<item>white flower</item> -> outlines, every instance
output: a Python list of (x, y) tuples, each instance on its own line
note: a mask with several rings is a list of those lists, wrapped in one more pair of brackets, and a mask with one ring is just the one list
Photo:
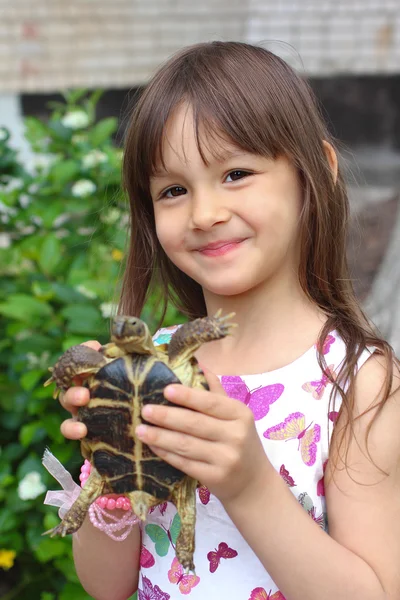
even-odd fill
[(86, 236), (92, 235), (95, 231), (96, 230), (95, 227), (81, 227), (77, 229), (77, 232), (79, 235)]
[(105, 153), (95, 149), (89, 152), (83, 157), (82, 162), (84, 168), (88, 169), (96, 166), (100, 164), (108, 161), (108, 157)]
[(39, 473), (35, 471), (29, 473), (19, 482), (18, 489), (18, 495), (21, 500), (25, 500), (34, 499), (47, 490), (42, 481)]
[(90, 290), (87, 288), (82, 284), (81, 284), (77, 286), (76, 287), (75, 289), (80, 293), (86, 297), (91, 299), (95, 299), (97, 296), (97, 294), (91, 290)]
[(66, 229), (60, 229), (56, 231), (54, 235), (59, 239), (62, 239), (69, 236), (70, 234), (70, 232)]
[(101, 213), (100, 217), (101, 221), (107, 224), (111, 225), (115, 223), (120, 219), (121, 215), (121, 211), (116, 208), (112, 208), (106, 212)]
[(60, 227), (66, 222), (70, 219), (70, 214), (66, 213), (62, 213), (54, 219), (53, 223), (53, 227), (55, 228), (59, 228)]
[(39, 189), (39, 185), (36, 183), (34, 183), (29, 186), (28, 191), (31, 194), (35, 194)]
[(24, 184), (24, 183), (23, 179), (10, 177), (5, 185), (2, 186), (0, 191), (5, 193), (9, 193), (22, 188)]
[(36, 154), (34, 157), (33, 161), (33, 165), (35, 169), (45, 171), (59, 159), (59, 156), (55, 154)]
[(73, 130), (79, 129), (87, 127), (90, 121), (88, 114), (81, 110), (76, 110), (68, 113), (64, 116), (61, 120), (62, 125)]
[(96, 185), (92, 181), (83, 179), (77, 181), (72, 187), (72, 195), (76, 197), (85, 197), (91, 195), (96, 189)]
[(35, 224), (36, 226), (41, 227), (43, 223), (43, 219), (39, 216), (36, 215), (31, 217), (31, 222)]
[(111, 303), (101, 303), (100, 308), (103, 318), (109, 318), (115, 315), (116, 315), (118, 306), (116, 303), (109, 302)]
[(0, 141), (3, 141), (7, 139), (8, 138), (8, 134), (7, 130), (3, 127), (0, 127)]
[(11, 238), (9, 234), (5, 233), (0, 233), (0, 248), (3, 249), (9, 248), (11, 245)]
[(21, 208), (26, 208), (31, 202), (31, 197), (26, 194), (21, 194), (20, 198), (19, 196), (19, 201)]
[(83, 134), (76, 134), (72, 136), (71, 141), (73, 144), (77, 144), (84, 143), (87, 141), (88, 137), (87, 135)]

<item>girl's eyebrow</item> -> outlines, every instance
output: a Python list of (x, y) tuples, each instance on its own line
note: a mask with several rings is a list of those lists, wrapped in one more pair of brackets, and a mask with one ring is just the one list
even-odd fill
[[(214, 159), (219, 165), (233, 158), (248, 156), (249, 154), (248, 152), (241, 150), (227, 150), (222, 153), (217, 155)], [(160, 178), (165, 177), (172, 174), (167, 168), (160, 165), (156, 170), (155, 168), (152, 178)]]

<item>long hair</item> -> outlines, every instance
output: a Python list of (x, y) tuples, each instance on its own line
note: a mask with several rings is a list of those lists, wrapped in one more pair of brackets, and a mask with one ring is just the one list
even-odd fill
[[(119, 310), (123, 313), (139, 316), (149, 293), (157, 287), (160, 291), (165, 310), (169, 300), (191, 319), (207, 315), (201, 286), (176, 267), (167, 257), (157, 239), (149, 181), (163, 158), (162, 148), (165, 125), (174, 110), (184, 102), (193, 110), (198, 150), (205, 161), (199, 129), (206, 131), (208, 140), (214, 136), (223, 136), (245, 151), (271, 158), (286, 155), (297, 169), (303, 189), (303, 202), (299, 227), (301, 247), (299, 281), (304, 292), (328, 317), (317, 342), (319, 364), (333, 385), (331, 403), (340, 394), (347, 424), (342, 430), (340, 446), (348, 429), (353, 429), (354, 385), (357, 362), (366, 346), (374, 346), (386, 361), (388, 374), (378, 412), (387, 400), (392, 386), (394, 356), (390, 345), (379, 337), (358, 304), (349, 275), (346, 254), (347, 230), (349, 211), (347, 194), (340, 171), (335, 183), (323, 144), (324, 139), (334, 145), (322, 118), (313, 93), (306, 81), (281, 59), (264, 48), (238, 42), (213, 42), (198, 44), (185, 48), (176, 54), (158, 70), (141, 95), (131, 115), (126, 137), (123, 170), (123, 183), (130, 201), (131, 219), (131, 234)], [(346, 343), (346, 357), (335, 381), (327, 368), (323, 352), (324, 343), (331, 330), (336, 330)]]

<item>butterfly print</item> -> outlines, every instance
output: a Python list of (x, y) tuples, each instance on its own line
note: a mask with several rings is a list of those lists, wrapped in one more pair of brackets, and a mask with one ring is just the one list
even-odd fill
[(146, 576), (142, 576), (142, 581), (143, 589), (138, 588), (138, 600), (170, 600), (170, 595), (164, 592), (160, 589), (158, 585), (153, 586), (150, 580)]
[(318, 481), (317, 486), (317, 495), (320, 496), (325, 496), (325, 492), (324, 477), (326, 468), (328, 461), (327, 459), (323, 464), (323, 474), (322, 478)]
[(198, 491), (199, 497), (200, 500), (203, 505), (207, 505), (209, 503), (210, 499), (210, 493), (209, 489), (205, 486), (201, 485), (203, 486), (198, 487)]
[(285, 598), (282, 593), (278, 591), (273, 594), (272, 595), (271, 590), (268, 594), (265, 589), (261, 587), (256, 587), (258, 588), (253, 589), (250, 596), (249, 600), (285, 600)]
[(141, 547), (140, 560), (140, 566), (144, 568), (149, 568), (153, 566), (154, 566), (155, 562), (154, 556), (152, 555), (150, 551), (146, 549), (146, 548), (142, 543)]
[[(333, 335), (329, 334), (325, 339), (322, 346), (322, 354), (325, 355), (329, 353), (331, 345), (334, 343), (336, 338)], [(317, 342), (316, 347), (318, 351), (320, 350), (320, 346)]]
[(339, 412), (337, 411), (330, 411), (328, 414), (329, 420), (334, 423), (335, 423), (339, 415)]
[(298, 500), (303, 507), (317, 524), (323, 529), (325, 529), (325, 521), (323, 513), (317, 517), (315, 513), (316, 509), (310, 496), (305, 492), (299, 495)]
[(183, 568), (176, 558), (174, 558), (171, 565), (171, 568), (168, 572), (168, 578), (171, 583), (177, 584), (179, 589), (180, 593), (185, 594), (189, 594), (195, 586), (197, 586), (200, 581), (200, 577), (196, 576), (197, 575), (184, 574)]
[[(321, 379), (314, 381), (308, 382), (302, 385), (302, 389), (312, 394), (313, 398), (318, 399), (316, 400), (321, 400), (324, 394), (326, 388), (331, 382), (328, 376), (324, 373)], [(334, 379), (336, 378), (336, 374), (333, 369), (335, 365), (330, 365), (327, 370)]]
[(317, 451), (317, 444), (320, 440), (320, 434), (321, 430), (319, 424), (305, 426), (305, 415), (299, 412), (289, 414), (285, 421), (266, 430), (263, 435), (266, 438), (272, 440), (285, 440), (285, 441), (297, 439), (299, 440), (298, 448), (301, 453), (301, 457), (303, 461), (307, 466), (311, 466), (315, 464)]
[(150, 538), (155, 544), (155, 549), (158, 556), (165, 556), (168, 554), (170, 543), (175, 550), (176, 543), (181, 527), (181, 520), (178, 513), (176, 513), (168, 530), (164, 526), (155, 524), (150, 524), (145, 527), (146, 532)]
[(206, 555), (210, 563), (209, 568), (210, 572), (213, 573), (216, 571), (219, 566), (221, 558), (227, 559), (229, 558), (233, 558), (237, 556), (237, 551), (229, 547), (225, 542), (220, 542), (218, 547), (215, 551), (211, 551)]
[(149, 514), (153, 513), (157, 508), (158, 508), (161, 515), (163, 516), (165, 513), (167, 509), (168, 503), (166, 502), (164, 502), (156, 506), (152, 506), (149, 510)]
[(240, 376), (222, 376), (221, 382), (227, 394), (232, 398), (239, 400), (248, 406), (252, 410), (255, 421), (262, 419), (268, 414), (270, 405), (278, 399), (282, 394), (284, 390), (284, 385), (279, 383), (257, 388), (251, 391)]
[(282, 464), (279, 472), (281, 476), (289, 487), (295, 487), (296, 485), (293, 479), (290, 475), (288, 470), (285, 468), (284, 464)]

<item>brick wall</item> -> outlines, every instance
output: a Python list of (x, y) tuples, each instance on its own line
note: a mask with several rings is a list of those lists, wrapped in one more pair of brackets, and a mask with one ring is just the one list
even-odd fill
[(103, 0), (0, 0), (0, 93), (17, 92), (54, 91), (66, 87), (129, 87), (142, 84), (159, 64), (181, 46), (200, 41), (215, 39), (248, 41), (256, 43), (266, 40), (279, 40), (285, 43), (271, 42), (266, 45), (299, 69), (304, 68), (310, 76), (344, 73), (400, 73), (400, 0), (200, 0)]

